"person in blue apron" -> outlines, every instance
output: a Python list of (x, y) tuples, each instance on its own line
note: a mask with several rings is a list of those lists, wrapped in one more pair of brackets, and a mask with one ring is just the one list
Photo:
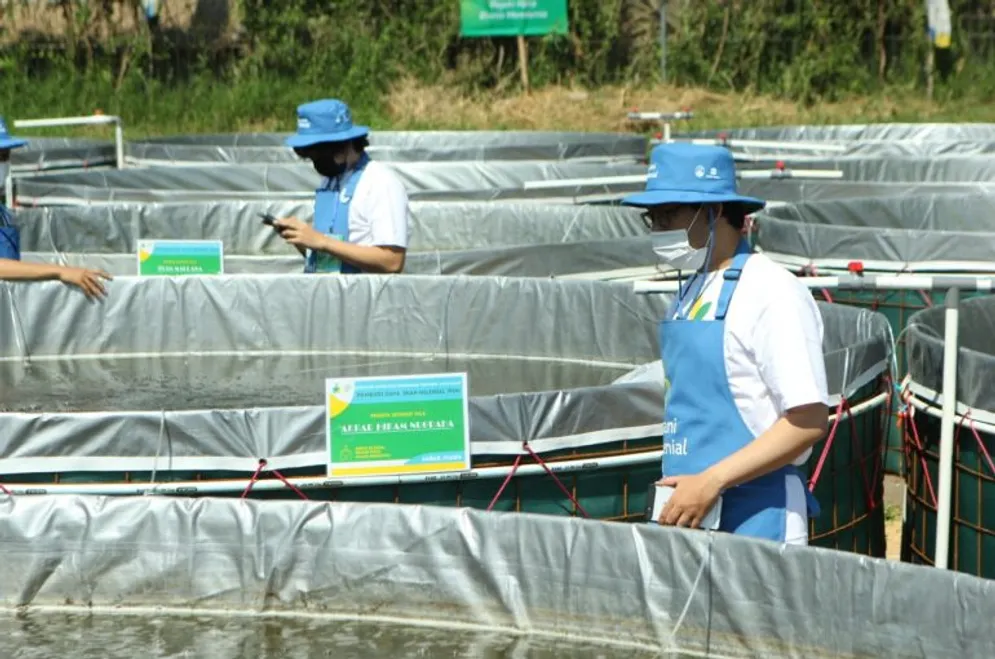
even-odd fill
[(316, 192), (313, 225), (293, 217), (277, 219), (273, 226), (287, 242), (296, 247), (305, 257), (305, 272), (346, 274), (365, 273), (397, 273), (403, 270), (408, 242), (410, 213), (407, 194), (402, 181), (389, 167), (371, 160), (367, 152), (369, 127), (353, 124), (351, 112), (346, 104), (336, 99), (325, 99), (298, 106), (297, 131), (285, 141), (301, 157), (308, 160), (324, 180)]
[[(21, 261), (20, 236), (12, 214), (5, 204), (11, 201), (5, 199), (0, 205), (0, 280), (28, 281), (58, 280), (64, 283), (78, 288), (91, 299), (101, 297), (107, 293), (102, 280), (112, 278), (109, 274), (101, 270), (89, 269), (39, 263), (27, 263)], [(10, 173), (11, 150), (27, 145), (26, 141), (10, 135), (5, 120), (0, 116), (0, 195), (6, 188), (5, 184)]]
[(669, 497), (655, 523), (700, 529), (707, 518), (711, 529), (784, 543), (807, 544), (809, 517), (819, 515), (819, 507), (806, 485), (802, 470), (815, 444), (826, 435), (829, 413), (821, 315), (810, 291), (787, 270), (764, 255), (752, 252), (742, 233), (747, 216), (765, 207), (765, 201), (737, 194), (734, 160), (727, 148), (670, 142), (656, 147), (651, 154), (645, 191), (624, 198), (623, 204), (643, 208), (656, 256), (677, 272), (680, 289), (659, 328), (665, 395), (662, 477), (657, 484)]

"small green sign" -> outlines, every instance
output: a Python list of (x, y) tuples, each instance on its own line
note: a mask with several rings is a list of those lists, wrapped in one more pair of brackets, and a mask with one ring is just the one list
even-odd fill
[(566, 34), (568, 30), (567, 0), (461, 0), (461, 37), (531, 36), (550, 34)]
[(326, 423), (329, 454), (328, 475), (332, 477), (346, 477), (465, 471), (471, 469), (466, 372), (453, 374), (326, 379)]
[(165, 276), (219, 274), (223, 274), (223, 243), (219, 241), (146, 240), (138, 243), (138, 271), (140, 276)]

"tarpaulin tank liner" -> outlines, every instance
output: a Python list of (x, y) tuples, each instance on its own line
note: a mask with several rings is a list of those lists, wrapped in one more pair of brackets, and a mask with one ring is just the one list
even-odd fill
[[(9, 482), (36, 489), (126, 493), (151, 490), (181, 495), (240, 494), (261, 460), (285, 475), (299, 476), (310, 497), (487, 507), (526, 441), (536, 454), (553, 464), (588, 514), (602, 519), (641, 520), (647, 487), (660, 474), (663, 382), (633, 377), (659, 358), (657, 327), (671, 296), (638, 295), (629, 284), (514, 278), (283, 275), (115, 279), (99, 306), (57, 282), (0, 285), (0, 356), (0, 470)], [(447, 372), (469, 372), (471, 445), (475, 470), (469, 478), (386, 477), (352, 484), (323, 476), (327, 462), (322, 399), (325, 377)], [(881, 454), (883, 382), (891, 354), (886, 319), (870, 311), (822, 303), (827, 374), (834, 408), (846, 399), (816, 490), (825, 515), (813, 523), (814, 542), (880, 556), (883, 527), (880, 470), (864, 470)], [(538, 465), (513, 483), (495, 505), (501, 509), (563, 514), (577, 513), (556, 484)], [(261, 496), (297, 496), (267, 473), (268, 485), (255, 486)], [(820, 459), (826, 440), (811, 453), (810, 470)]]

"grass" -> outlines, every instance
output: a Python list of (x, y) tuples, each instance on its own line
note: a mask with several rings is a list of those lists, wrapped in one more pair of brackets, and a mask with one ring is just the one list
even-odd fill
[[(672, 111), (688, 107), (696, 113), (693, 121), (675, 125), (674, 130), (721, 128), (770, 125), (899, 122), (995, 122), (995, 107), (983, 99), (929, 102), (911, 91), (897, 90), (875, 96), (808, 106), (776, 98), (744, 93), (720, 93), (704, 89), (663, 86), (636, 88), (621, 86), (586, 89), (551, 86), (526, 94), (519, 91), (469, 93), (454, 85), (424, 85), (406, 78), (382, 95), (346, 100), (353, 106), (355, 119), (381, 130), (463, 130), (656, 131), (654, 125), (632, 126), (624, 117), (632, 107), (645, 111)], [(10, 119), (88, 114), (97, 109), (123, 117), (127, 139), (173, 134), (293, 131), (296, 104), (335, 93), (327, 88), (291, 80), (247, 80), (224, 86), (199, 77), (175, 88), (157, 84), (132, 83), (116, 94), (111, 83), (54, 78), (34, 81), (27, 93), (18, 93), (9, 86), (0, 85), (0, 113)], [(51, 129), (43, 134), (106, 137), (107, 133), (92, 129)]]

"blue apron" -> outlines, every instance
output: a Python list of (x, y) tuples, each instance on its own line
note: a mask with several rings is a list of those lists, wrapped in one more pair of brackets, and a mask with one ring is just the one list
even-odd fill
[(13, 225), (13, 218), (5, 206), (0, 203), (0, 258), (20, 261), (21, 257), (19, 238), (19, 232), (16, 226)]
[[(356, 187), (369, 161), (368, 155), (363, 153), (354, 168), (330, 181), (316, 192), (313, 227), (319, 232), (340, 240), (348, 242), (350, 233), (349, 222), (349, 212)], [(331, 254), (310, 250), (304, 267), (306, 273), (332, 273), (353, 274), (360, 273), (359, 269), (351, 264), (343, 262)], [(344, 189), (341, 188), (342, 176), (346, 177)]]
[[(668, 386), (664, 419), (662, 472), (664, 476), (697, 475), (756, 439), (736, 407), (728, 382), (724, 351), (725, 318), (743, 268), (749, 256), (749, 244), (741, 241), (731, 267), (725, 273), (713, 321), (689, 320), (671, 312), (659, 325), (663, 365)], [(786, 478), (800, 479), (807, 498), (809, 516), (818, 517), (819, 504), (808, 490), (797, 467), (790, 465), (723, 492), (719, 530), (736, 534), (785, 542)]]

